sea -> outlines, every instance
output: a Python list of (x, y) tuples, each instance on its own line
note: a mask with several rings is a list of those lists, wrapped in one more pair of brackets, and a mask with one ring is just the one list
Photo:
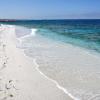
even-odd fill
[[(16, 35), (17, 37), (20, 41), (19, 45), (16, 46), (20, 48), (25, 50), (24, 51), (26, 55), (36, 59), (36, 63), (38, 64), (38, 69), (53, 82), (57, 85), (59, 89), (60, 89), (71, 97), (72, 99), (77, 100), (100, 100), (100, 49), (100, 20), (98, 19), (63, 19), (61, 20), (18, 20), (14, 22), (4, 22), (0, 23), (1, 24), (15, 25), (16, 31), (15, 29)], [(91, 63), (92, 56), (93, 58), (94, 56), (93, 60), (96, 56), (96, 60), (93, 64), (94, 59)], [(77, 57), (79, 58), (81, 59), (77, 59)], [(86, 56), (85, 58), (83, 57)]]

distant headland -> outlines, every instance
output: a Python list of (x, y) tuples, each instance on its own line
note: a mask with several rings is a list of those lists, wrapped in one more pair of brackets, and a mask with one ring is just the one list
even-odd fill
[(0, 19), (0, 22), (15, 22), (17, 20), (13, 19)]

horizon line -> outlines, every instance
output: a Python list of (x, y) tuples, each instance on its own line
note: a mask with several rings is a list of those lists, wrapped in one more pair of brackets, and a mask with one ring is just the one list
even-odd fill
[(53, 19), (54, 18), (49, 19), (51, 18), (47, 19), (49, 18), (41, 19), (26, 19), (22, 18), (24, 19), (11, 18), (3, 18), (5, 19), (1, 18), (0, 17), (1, 22), (3, 20), (7, 21), (5, 20), (98, 20), (96, 19), (100, 20), (100, 18), (55, 18)]

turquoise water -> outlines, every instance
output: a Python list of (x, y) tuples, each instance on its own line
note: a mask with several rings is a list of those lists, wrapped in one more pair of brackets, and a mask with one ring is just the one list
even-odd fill
[(99, 18), (97, 21), (96, 19), (90, 20), (85, 19), (87, 20), (82, 19), (84, 20), (21, 20), (14, 22), (8, 22), (4, 24), (8, 24), (19, 25), (24, 26), (30, 28), (37, 28), (38, 30), (38, 32), (37, 33), (45, 37), (50, 38), (54, 40), (60, 41), (65, 43), (69, 43), (80, 47), (86, 48), (90, 50), (97, 51), (95, 52), (100, 52), (100, 22)]

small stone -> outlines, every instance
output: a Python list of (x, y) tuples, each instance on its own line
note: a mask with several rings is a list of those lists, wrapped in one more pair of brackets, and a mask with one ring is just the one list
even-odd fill
[(8, 96), (13, 97), (13, 95), (11, 94)]

